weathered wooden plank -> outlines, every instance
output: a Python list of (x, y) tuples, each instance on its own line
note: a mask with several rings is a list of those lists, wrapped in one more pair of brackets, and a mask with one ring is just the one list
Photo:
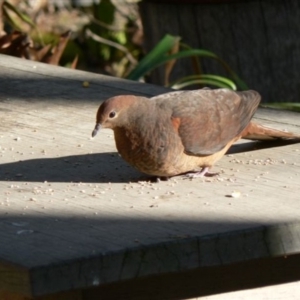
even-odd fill
[(55, 294), (38, 297), (27, 297), (19, 294), (2, 291), (0, 289), (0, 299), (3, 300), (85, 300), (82, 296), (82, 292), (80, 291), (73, 291), (58, 293)]
[[(30, 289), (30, 276), (29, 271), (22, 267), (10, 264), (5, 262), (1, 259), (0, 268), (0, 299), (4, 299), (7, 298), (5, 293), (1, 294), (2, 289), (3, 290), (13, 290), (15, 294), (25, 294), (30, 294), (31, 290)], [(1, 247), (5, 247), (4, 246), (1, 242)], [(16, 299), (18, 299), (16, 295), (15, 295)]]
[[(127, 82), (128, 87), (122, 82), (120, 89), (117, 81), (106, 83), (110, 78), (94, 75), (95, 84), (85, 90), (77, 78), (93, 75), (87, 73), (58, 69), (59, 79), (55, 79), (55, 67), (49, 66), (53, 79), (48, 79), (46, 66), (38, 64), (27, 81), (25, 63), (12, 57), (14, 68), (9, 67), (6, 57), (0, 56), (0, 78), (4, 78), (5, 88), (0, 91), (0, 193), (0, 267), (4, 261), (13, 263), (17, 269), (11, 268), (4, 288), (13, 293), (18, 285), (18, 294), (37, 297), (69, 290), (92, 288), (109, 298), (115, 293), (107, 286), (127, 281), (129, 287), (141, 282), (148, 284), (146, 278), (165, 278), (166, 293), (169, 289), (167, 282), (175, 283), (182, 280), (181, 273), (188, 272), (198, 274), (200, 281), (205, 279), (204, 269), (210, 269), (214, 277), (219, 278), (222, 269), (235, 264), (252, 264), (261, 259), (270, 260), (299, 253), (299, 207), (300, 145), (294, 144), (225, 156), (214, 169), (222, 172), (218, 177), (193, 180), (188, 180), (178, 177), (159, 184), (148, 182), (146, 177), (130, 167), (117, 156), (111, 131), (103, 130), (95, 141), (89, 138), (94, 125), (94, 118), (100, 99), (126, 90), (137, 94), (146, 93), (153, 94), (162, 92), (153, 86)], [(262, 123), (300, 133), (298, 114), (261, 109), (256, 118)], [(43, 82), (46, 94), (31, 81), (38, 77), (36, 83)], [(20, 274), (17, 278), (18, 268), (25, 269), (26, 281)], [(234, 190), (241, 193), (239, 198), (229, 197)], [(199, 295), (199, 287), (190, 288), (196, 293), (185, 296)], [(216, 285), (211, 281), (203, 295)], [(277, 282), (272, 275), (268, 279), (268, 284)], [(138, 286), (132, 295), (141, 296)], [(298, 264), (294, 264), (295, 274), (299, 274)], [(21, 62), (21, 71), (17, 69), (17, 61)], [(26, 62), (27, 68), (32, 68), (33, 63)], [(102, 94), (102, 81), (106, 82)], [(94, 295), (92, 291), (85, 295)]]
[[(142, 84), (131, 80), (129, 86), (127, 80), (122, 79), (110, 76), (104, 76), (97, 74), (76, 70), (76, 72), (71, 69), (43, 64), (30, 61), (17, 59), (13, 57), (2, 55), (0, 60), (1, 72), (1, 82), (3, 86), (14, 86), (13, 90), (7, 89), (5, 95), (5, 99), (12, 97), (22, 99), (54, 100), (62, 99), (66, 100), (97, 101), (119, 94), (136, 94), (150, 96), (165, 92), (169, 90), (163, 87)], [(84, 81), (89, 81), (89, 87), (85, 89), (82, 85)]]
[[(134, 282), (124, 282), (118, 285), (113, 284), (90, 290), (84, 291), (83, 295), (90, 300), (103, 299), (107, 300), (114, 299), (141, 299), (146, 300), (159, 299), (178, 300), (198, 296), (208, 295), (217, 294), (223, 291), (230, 291), (238, 289), (248, 289), (254, 286), (265, 286), (270, 280), (278, 284), (283, 282), (290, 281), (298, 277), (297, 272), (300, 270), (294, 265), (299, 263), (299, 256), (285, 258), (275, 258), (271, 260), (260, 260), (252, 262), (247, 262), (243, 264), (235, 264), (228, 266), (217, 266), (214, 268), (205, 268), (198, 270), (183, 272), (180, 274), (168, 274), (158, 277), (139, 279)], [(215, 299), (224, 299), (221, 297), (219, 298), (216, 295)], [(271, 299), (276, 299), (274, 293)], [(248, 299), (243, 297), (238, 299)]]
[[(300, 88), (297, 81), (300, 62), (300, 45), (299, 38), (300, 28), (299, 24), (300, 12), (299, 2), (295, 0), (265, 1), (255, 1), (221, 1), (217, 4), (185, 3), (154, 3), (150, 1), (143, 1), (139, 3), (142, 17), (145, 36), (145, 46), (147, 51), (153, 48), (165, 34), (171, 34), (182, 37), (182, 41), (196, 48), (206, 49), (214, 52), (228, 63), (247, 84), (250, 88), (258, 90), (262, 94), (264, 102), (299, 102)], [(193, 74), (192, 64), (190, 60), (184, 59), (177, 63), (172, 76), (172, 80), (188, 75)], [(203, 71), (209, 74), (218, 74), (227, 75), (219, 64), (213, 60), (205, 58), (202, 60)], [(151, 82), (158, 84), (163, 84), (163, 77), (162, 70), (152, 73)]]
[(4, 291), (0, 291), (0, 298), (4, 300), (29, 300), (28, 298), (23, 296), (24, 295), (17, 294), (13, 294), (9, 292)]

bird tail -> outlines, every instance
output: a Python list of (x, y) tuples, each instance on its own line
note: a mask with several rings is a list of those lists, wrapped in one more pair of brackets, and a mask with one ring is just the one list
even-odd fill
[(271, 128), (252, 122), (251, 121), (247, 127), (246, 127), (242, 133), (242, 134), (241, 138), (253, 140), (262, 140), (260, 141), (269, 140), (299, 140), (300, 143), (300, 134), (296, 134), (289, 132), (281, 130), (279, 130)]

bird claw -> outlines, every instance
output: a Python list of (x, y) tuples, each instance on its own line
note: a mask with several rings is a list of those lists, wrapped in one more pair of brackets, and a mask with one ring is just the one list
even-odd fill
[(169, 177), (165, 176), (167, 177), (156, 177), (155, 181), (158, 183), (161, 181), (168, 181), (169, 179)]
[(171, 178), (167, 176), (152, 176), (150, 177), (145, 177), (147, 178), (142, 177), (141, 180), (144, 181), (149, 181), (153, 183), (158, 183), (162, 181), (167, 181)]
[(184, 175), (186, 177), (184, 178), (190, 179), (195, 178), (212, 177), (220, 174), (217, 172), (209, 172), (209, 167), (203, 167), (201, 171), (193, 173), (188, 173)]

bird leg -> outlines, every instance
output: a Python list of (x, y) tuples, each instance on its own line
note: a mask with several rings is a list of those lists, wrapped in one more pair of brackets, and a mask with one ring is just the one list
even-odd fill
[(193, 172), (189, 173), (187, 173), (186, 172), (185, 177), (189, 178), (193, 178), (206, 177), (204, 176), (208, 177), (212, 177), (220, 174), (217, 172), (209, 172), (209, 167), (204, 167), (200, 170), (202, 171), (191, 173)]

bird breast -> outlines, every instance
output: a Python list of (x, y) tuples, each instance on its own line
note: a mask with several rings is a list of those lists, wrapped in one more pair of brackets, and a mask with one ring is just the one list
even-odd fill
[(148, 114), (138, 120), (135, 118), (135, 122), (127, 126), (114, 128), (114, 133), (116, 146), (122, 158), (142, 172), (153, 175), (166, 176), (161, 174), (169, 173), (167, 169), (173, 168), (184, 152), (184, 148), (178, 134), (172, 125), (171, 117), (156, 116), (155, 119), (152, 114), (152, 120), (147, 120), (149, 114)]

